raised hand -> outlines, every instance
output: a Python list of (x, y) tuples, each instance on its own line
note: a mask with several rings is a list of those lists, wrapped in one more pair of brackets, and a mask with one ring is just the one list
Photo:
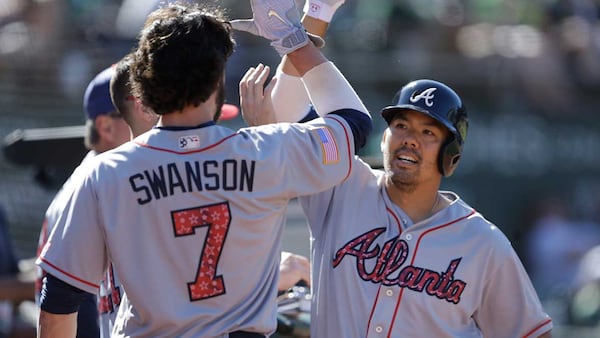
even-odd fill
[(306, 45), (309, 41), (307, 34), (300, 22), (300, 14), (296, 7), (295, 0), (251, 0), (251, 4), (253, 15), (253, 19), (246, 19), (232, 20), (231, 23), (234, 29), (248, 32), (255, 35), (261, 36), (271, 41), (271, 45), (282, 56)]
[(262, 125), (276, 122), (276, 118), (271, 99), (271, 95), (276, 79), (274, 79), (265, 87), (266, 82), (270, 71), (270, 67), (260, 64), (249, 69), (240, 81), (239, 85), (240, 97), (240, 102), (243, 118), (248, 126), (255, 126)]

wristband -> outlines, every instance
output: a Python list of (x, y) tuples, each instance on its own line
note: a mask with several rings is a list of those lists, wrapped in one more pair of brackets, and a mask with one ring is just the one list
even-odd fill
[(330, 23), (332, 18), (336, 11), (343, 2), (341, 2), (332, 6), (321, 1), (317, 0), (307, 0), (303, 10), (306, 15), (311, 17), (325, 22)]

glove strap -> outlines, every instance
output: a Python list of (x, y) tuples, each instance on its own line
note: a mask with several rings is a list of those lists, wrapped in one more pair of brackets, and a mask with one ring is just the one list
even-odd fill
[(303, 27), (295, 30), (282, 39), (276, 40), (271, 42), (271, 46), (273, 46), (280, 56), (286, 55), (287, 54), (306, 45), (310, 40), (315, 46), (319, 48), (323, 47), (325, 43), (323, 39), (317, 35), (311, 34), (305, 31)]
[(278, 40), (271, 41), (271, 46), (273, 46), (280, 56), (282, 56), (292, 52), (306, 45), (309, 40), (306, 31), (302, 28), (297, 28), (286, 36)]

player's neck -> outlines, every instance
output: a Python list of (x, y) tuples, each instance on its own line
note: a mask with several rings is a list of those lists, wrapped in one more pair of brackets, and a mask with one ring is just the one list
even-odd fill
[(194, 127), (207, 122), (213, 121), (216, 108), (214, 101), (208, 101), (195, 107), (191, 105), (186, 107), (181, 111), (174, 112), (160, 116), (157, 126), (162, 127)]
[(403, 187), (399, 187), (390, 182), (390, 183), (386, 185), (386, 190), (391, 201), (398, 206), (410, 217), (412, 221), (416, 223), (428, 218), (440, 210), (447, 206), (446, 200), (438, 194), (438, 187), (434, 186), (429, 188), (420, 187), (416, 189), (406, 189)]

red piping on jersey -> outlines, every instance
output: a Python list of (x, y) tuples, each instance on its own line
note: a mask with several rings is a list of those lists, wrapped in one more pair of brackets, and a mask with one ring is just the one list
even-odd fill
[[(367, 332), (369, 332), (371, 322), (374, 314), (374, 310), (376, 307), (378, 296), (381, 290), (381, 285), (380, 285), (374, 302), (372, 308), (367, 327)], [(385, 208), (388, 212), (394, 219), (396, 221), (399, 232), (399, 236), (400, 235), (402, 234), (402, 230), (401, 223), (399, 219), (395, 213), (388, 207)]]
[(401, 223), (396, 214), (388, 207), (386, 207), (386, 209), (393, 217), (396, 221), (398, 227), (399, 233), (399, 235), (401, 235), (403, 230), (401, 224)]
[[(434, 231), (444, 228), (469, 217), (473, 215), (477, 211), (473, 210), (470, 213), (457, 219), (442, 225), (435, 227), (423, 232), (419, 237), (415, 246), (413, 256), (410, 265), (414, 265), (415, 258), (421, 241), (424, 236)], [(402, 298), (403, 292), (405, 288), (401, 288), (400, 293), (396, 307), (394, 311), (394, 315), (393, 315), (390, 327), (388, 334), (388, 338), (390, 338), (391, 333), (394, 325), (396, 316), (397, 316), (400, 303)]]
[(366, 333), (368, 333), (371, 326), (371, 324), (374, 313), (375, 308), (377, 303), (377, 298), (378, 300), (381, 289), (381, 285), (378, 289), (377, 296), (376, 294), (375, 302), (374, 302), (371, 310), (371, 314), (370, 314), (368, 322), (367, 329)]
[(189, 151), (185, 151), (181, 152), (163, 148), (151, 146), (145, 143), (143, 143), (136, 141), (132, 141), (136, 144), (142, 147), (143, 147), (155, 150), (167, 152), (171, 153), (184, 155), (202, 152), (211, 148), (215, 147), (219, 145), (230, 138), (231, 138), (240, 134), (239, 133), (235, 133), (235, 134), (230, 135), (211, 145), (204, 148)]
[(339, 123), (342, 127), (344, 131), (346, 139), (346, 142), (348, 150), (348, 157), (349, 163), (347, 175), (345, 177), (342, 181), (342, 182), (347, 180), (350, 175), (352, 167), (352, 160), (354, 156), (351, 152), (351, 148), (350, 143), (348, 132), (346, 126), (337, 118), (329, 115), (324, 118), (330, 118)]
[(95, 288), (98, 289), (99, 285), (86, 281), (71, 274), (59, 268), (53, 264), (41, 257), (40, 256), (40, 260), (57, 270), (71, 278), (82, 283)]
[(552, 321), (551, 319), (547, 319), (547, 320), (543, 322), (539, 325), (526, 334), (523, 338), (527, 338), (529, 337), (536, 331), (542, 327), (548, 324)]

